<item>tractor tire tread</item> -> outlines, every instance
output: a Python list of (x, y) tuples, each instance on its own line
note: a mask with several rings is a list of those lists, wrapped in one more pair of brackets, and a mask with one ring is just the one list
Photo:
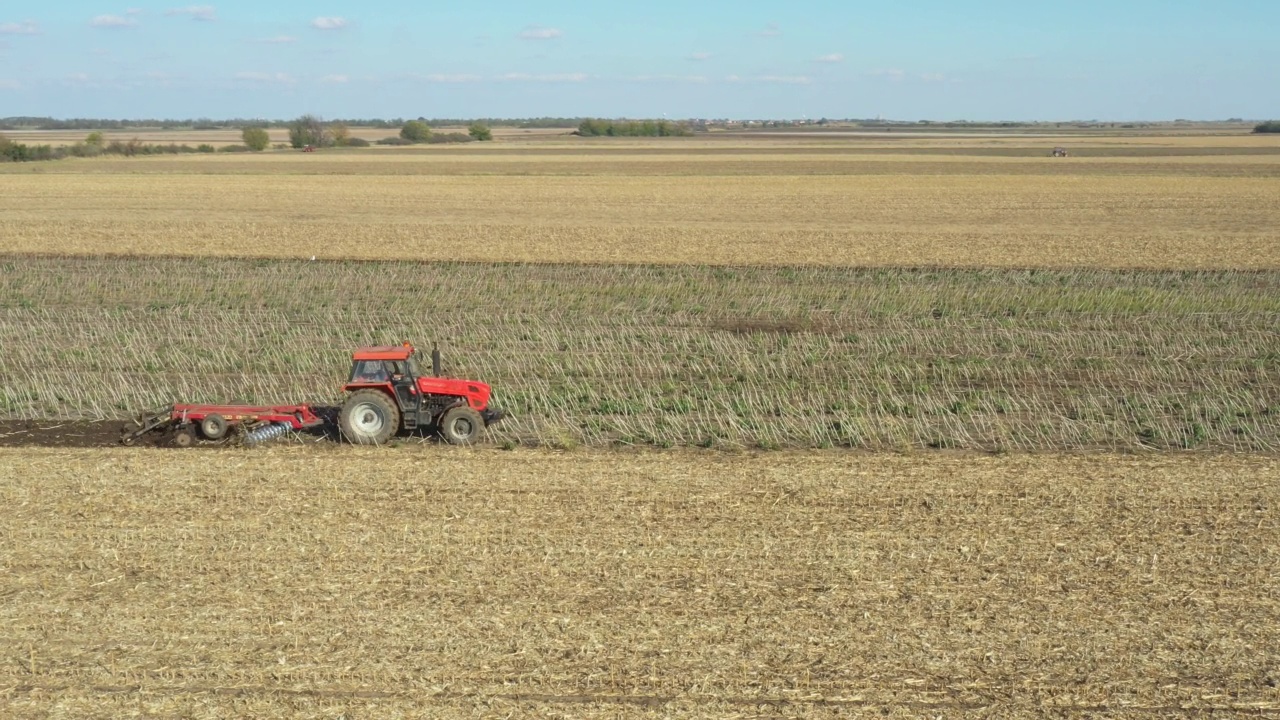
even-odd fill
[[(442, 438), (451, 445), (470, 445), (476, 443), (485, 427), (485, 423), (481, 414), (469, 406), (463, 405), (449, 410), (444, 413), (439, 423), (439, 431)], [(457, 423), (460, 420), (466, 420), (465, 426), (470, 428), (468, 432), (459, 432), (465, 425)]]
[[(361, 445), (377, 445), (387, 443), (400, 429), (400, 410), (387, 394), (379, 390), (366, 389), (353, 392), (344, 403), (339, 414), (339, 427), (342, 435), (351, 443)], [(354, 427), (353, 416), (356, 408), (366, 404), (373, 404), (381, 409), (384, 420), (382, 428), (375, 436), (360, 432)]]

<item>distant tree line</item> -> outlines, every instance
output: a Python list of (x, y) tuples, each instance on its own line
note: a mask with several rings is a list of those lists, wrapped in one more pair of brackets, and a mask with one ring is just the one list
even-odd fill
[(608, 136), (613, 137), (668, 137), (693, 135), (692, 130), (687, 126), (665, 120), (619, 120), (585, 119), (578, 125), (577, 134), (586, 137)]
[(250, 125), (265, 127), (279, 126), (279, 122), (262, 119), (233, 119), (216, 121), (208, 119), (107, 119), (84, 118), (58, 119), (46, 117), (7, 117), (0, 120), (0, 130), (36, 129), (41, 130), (122, 130), (146, 128), (212, 130), (235, 128)]
[[(268, 129), (261, 122), (241, 127), (242, 144), (217, 147), (209, 144), (191, 145), (145, 143), (136, 138), (125, 141), (115, 140), (107, 143), (101, 130), (93, 130), (83, 141), (69, 145), (31, 145), (14, 142), (0, 134), (0, 162), (20, 162), (58, 160), (70, 157), (94, 157), (105, 155), (133, 156), (163, 154), (265, 151), (271, 144)], [(362, 138), (353, 137), (347, 124), (341, 121), (327, 122), (315, 115), (305, 115), (292, 121), (287, 126), (292, 148), (367, 147), (372, 143)], [(398, 136), (385, 138), (377, 142), (382, 145), (398, 145), (452, 143), (492, 140), (492, 132), (489, 126), (481, 122), (471, 122), (466, 133), (433, 133), (426, 121), (412, 120), (402, 125)]]
[[(1109, 127), (1159, 127), (1166, 122), (1119, 123), (1094, 120), (1022, 122), (1000, 121), (991, 122), (959, 120), (945, 121), (928, 120), (908, 121), (874, 118), (856, 118), (805, 120), (771, 118), (761, 119), (744, 118), (722, 119), (688, 119), (683, 126), (693, 129), (704, 129), (708, 126), (729, 126), (763, 128), (787, 128), (836, 124), (880, 129), (919, 126), (954, 128), (1006, 128), (1067, 127), (1086, 128)], [(283, 119), (244, 118), (128, 119), (80, 118), (58, 119), (38, 116), (0, 117), (0, 131), (26, 129), (51, 130), (94, 130), (163, 129), (224, 130), (248, 127), (258, 127), (266, 129), (287, 129), (296, 121)], [(457, 127), (477, 123), (491, 127), (580, 129), (583, 122), (595, 119), (556, 117), (519, 118), (418, 118), (348, 118), (331, 121), (350, 127), (367, 127), (398, 130), (407, 122), (414, 119), (436, 127), (448, 126)], [(1271, 128), (1277, 121), (1263, 122), (1258, 128)], [(1231, 118), (1227, 123), (1243, 123), (1243, 119)], [(1184, 124), (1193, 121), (1177, 120), (1174, 124)], [(1256, 132), (1276, 132), (1270, 129), (1261, 129)]]
[[(169, 129), (221, 130), (251, 127), (270, 129), (289, 129), (297, 120), (271, 120), (259, 118), (235, 118), (216, 120), (207, 118), (183, 119), (109, 119), (80, 118), (58, 119), (47, 117), (16, 116), (0, 118), (0, 130), (36, 129), (41, 130), (121, 130), (150, 128)], [(478, 123), (487, 127), (545, 128), (575, 128), (582, 118), (430, 118), (420, 117), (417, 120), (433, 126), (467, 126)], [(400, 129), (409, 119), (350, 118), (331, 121), (350, 127), (369, 127), (385, 129)]]
[(225, 152), (246, 152), (251, 149), (244, 145), (230, 145), (218, 147), (208, 144), (193, 146), (182, 144), (156, 144), (144, 143), (136, 138), (125, 141), (104, 142), (100, 132), (93, 132), (82, 142), (64, 146), (54, 146), (46, 144), (34, 145), (12, 142), (0, 134), (0, 162), (26, 162), (59, 160), (71, 157), (93, 157), (112, 155), (127, 157), (170, 154), (184, 154)]
[[(336, 121), (328, 123), (313, 115), (305, 115), (289, 123), (290, 144), (295, 148), (314, 147), (363, 147), (371, 144), (364, 139), (352, 137), (346, 121)], [(480, 122), (471, 122), (467, 133), (452, 133), (436, 134), (425, 120), (408, 120), (400, 126), (399, 136), (384, 138), (376, 142), (381, 145), (433, 144), (492, 140), (492, 133), (488, 125)], [(245, 128), (245, 144), (253, 147), (248, 135), (251, 129)]]
[(1254, 129), (1254, 133), (1280, 133), (1280, 121), (1268, 121), (1257, 125)]

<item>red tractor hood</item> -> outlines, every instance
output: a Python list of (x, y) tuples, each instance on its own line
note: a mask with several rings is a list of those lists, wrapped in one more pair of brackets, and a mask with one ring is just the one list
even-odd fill
[(446, 378), (428, 377), (418, 377), (417, 382), (419, 391), (424, 394), (454, 396), (465, 397), (472, 408), (479, 411), (486, 410), (492, 390), (488, 384), (476, 381)]

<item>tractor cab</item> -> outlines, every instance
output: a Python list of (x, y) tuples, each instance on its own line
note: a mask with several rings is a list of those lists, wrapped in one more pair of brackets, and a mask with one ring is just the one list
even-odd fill
[(434, 426), (447, 441), (456, 444), (471, 444), (485, 427), (501, 419), (503, 413), (488, 406), (491, 390), (489, 385), (476, 381), (440, 377), (440, 355), (438, 350), (432, 350), (432, 376), (422, 376), (415, 358), (416, 349), (407, 342), (400, 346), (376, 346), (359, 348), (352, 355), (351, 374), (343, 389), (350, 394), (342, 409), (340, 423), (344, 434), (355, 443), (380, 444), (401, 430), (410, 431)]

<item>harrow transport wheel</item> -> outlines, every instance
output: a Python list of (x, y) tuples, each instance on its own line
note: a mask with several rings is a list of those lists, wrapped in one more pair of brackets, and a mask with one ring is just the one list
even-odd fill
[(192, 446), (196, 440), (192, 427), (188, 425), (179, 428), (175, 431), (170, 441), (173, 446), (179, 448), (187, 448)]
[(439, 424), (440, 433), (447, 442), (454, 445), (470, 445), (477, 441), (485, 425), (481, 414), (468, 406), (460, 406), (447, 411), (443, 416)]
[(227, 421), (220, 415), (215, 413), (207, 416), (199, 423), (200, 430), (206, 439), (213, 440), (220, 440), (226, 435), (228, 427)]
[(384, 392), (376, 390), (359, 390), (350, 395), (340, 410), (339, 424), (342, 434), (353, 444), (373, 445), (385, 443), (398, 431), (400, 422), (400, 412), (392, 401)]

